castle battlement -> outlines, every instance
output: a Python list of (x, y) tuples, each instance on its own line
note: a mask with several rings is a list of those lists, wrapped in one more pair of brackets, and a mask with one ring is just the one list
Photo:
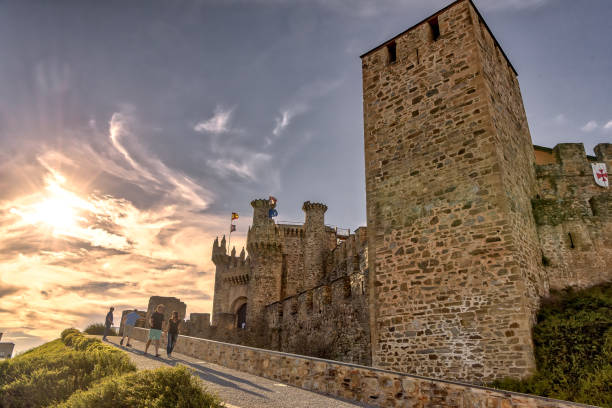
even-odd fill
[(252, 200), (253, 222), (246, 237), (249, 257), (237, 264), (227, 253), (225, 239), (212, 245), (216, 271), (213, 320), (231, 329), (246, 326), (244, 331), (233, 330), (259, 340), (258, 346), (447, 379), (483, 383), (506, 377), (525, 378), (536, 370), (531, 333), (541, 298), (552, 288), (589, 286), (612, 279), (612, 198), (609, 187), (601, 186), (604, 170), (594, 176), (591, 164), (599, 161), (612, 170), (612, 144), (597, 144), (594, 156), (586, 154), (583, 143), (563, 143), (551, 148), (533, 146), (516, 72), (472, 1), (457, 1), (362, 55), (363, 107), (367, 225), (352, 233), (325, 225), (326, 204), (305, 201), (303, 225), (277, 224), (269, 216), (271, 202), (266, 199)]

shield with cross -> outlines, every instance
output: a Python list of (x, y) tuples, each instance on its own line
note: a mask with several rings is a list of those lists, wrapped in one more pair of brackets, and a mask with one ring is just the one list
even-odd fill
[(596, 184), (602, 187), (608, 187), (609, 185), (608, 174), (607, 169), (605, 163), (592, 163), (593, 174)]

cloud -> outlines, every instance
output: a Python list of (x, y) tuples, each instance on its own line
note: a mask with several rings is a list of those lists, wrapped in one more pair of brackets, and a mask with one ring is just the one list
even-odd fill
[[(444, 7), (449, 4), (449, 0), (414, 0), (409, 2), (404, 0), (382, 0), (378, 1), (366, 0), (249, 0), (211, 0), (224, 5), (228, 3), (239, 4), (259, 4), (265, 6), (280, 6), (305, 5), (311, 7), (315, 5), (323, 9), (339, 14), (362, 18), (368, 18), (382, 15), (391, 11), (397, 13), (397, 12), (414, 10), (417, 7), (422, 8), (427, 7), (432, 13)], [(478, 8), (484, 10), (512, 10), (531, 9), (540, 7), (559, 0), (478, 0), (474, 2)]]
[[(131, 166), (134, 172), (127, 171), (123, 168), (99, 155), (93, 154), (92, 156), (97, 157), (102, 163), (104, 169), (111, 174), (138, 183), (141, 188), (146, 191), (152, 189), (172, 195), (179, 199), (187, 201), (199, 208), (206, 208), (213, 197), (212, 193), (196, 183), (184, 174), (179, 171), (170, 168), (158, 158), (146, 149), (139, 143), (137, 134), (142, 132), (141, 125), (129, 111), (113, 113), (109, 125), (109, 135), (112, 145)], [(125, 141), (130, 145), (129, 149)]]
[(231, 175), (235, 175), (239, 177), (253, 181), (257, 181), (262, 174), (267, 164), (272, 160), (272, 156), (266, 153), (254, 152), (249, 152), (251, 153), (244, 154), (241, 160), (237, 161), (230, 158), (208, 160), (207, 163), (212, 168), (216, 169), (218, 174), (224, 177)]
[(611, 120), (607, 122), (603, 127), (605, 130), (612, 130), (612, 120)]
[(272, 137), (266, 138), (266, 145), (270, 145), (275, 139), (279, 138), (284, 131), (290, 124), (293, 118), (307, 112), (311, 109), (311, 105), (314, 100), (325, 96), (332, 92), (340, 86), (343, 81), (343, 78), (330, 80), (318, 80), (303, 86), (297, 90), (290, 102), (280, 109), (280, 115), (275, 118), (275, 126), (272, 132)]
[(202, 133), (206, 132), (215, 134), (219, 134), (226, 133), (230, 131), (229, 123), (234, 109), (225, 109), (221, 106), (217, 106), (214, 113), (213, 117), (206, 120), (198, 123), (194, 126), (194, 130)]
[(7, 284), (6, 284), (1, 281), (0, 282), (0, 298), (7, 296), (12, 295), (20, 291), (21, 288)]
[(276, 136), (280, 135), (281, 131), (288, 126), (292, 115), (290, 113), (287, 109), (281, 113), (281, 116), (275, 119), (276, 123), (276, 125), (274, 129), (273, 130), (273, 134)]
[(560, 112), (553, 120), (553, 122), (558, 125), (565, 125), (568, 121), (565, 115), (561, 113)]
[[(73, 137), (79, 143), (43, 144), (9, 157), (0, 152), (0, 273), (0, 294), (3, 312), (2, 325), (9, 331), (27, 333), (31, 340), (18, 339), (15, 346), (22, 350), (54, 337), (65, 327), (84, 327), (90, 323), (102, 320), (109, 306), (145, 308), (150, 295), (176, 296), (187, 303), (190, 312), (210, 311), (214, 268), (209, 256), (214, 237), (227, 227), (225, 218), (206, 212), (215, 196), (181, 171), (171, 168), (141, 143), (150, 129), (136, 117), (134, 109), (125, 108), (110, 116), (107, 129), (100, 130), (89, 125), (78, 131), (66, 129), (65, 138)], [(245, 163), (244, 174), (261, 176), (270, 158), (246, 148), (233, 149), (223, 141), (225, 134), (214, 142), (220, 151), (231, 151), (237, 164)], [(238, 234), (234, 242), (240, 244), (244, 241)]]
[(304, 102), (298, 102), (290, 106), (285, 108), (280, 112), (280, 116), (276, 117), (275, 120), (276, 125), (272, 132), (275, 137), (279, 137), (282, 133), (289, 125), (292, 119), (296, 116), (303, 113), (307, 112), (309, 108)]
[(598, 125), (596, 121), (592, 120), (588, 122), (580, 129), (584, 132), (591, 132), (598, 128)]

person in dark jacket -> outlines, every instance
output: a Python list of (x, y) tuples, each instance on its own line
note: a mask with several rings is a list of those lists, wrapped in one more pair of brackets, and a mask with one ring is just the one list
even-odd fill
[(159, 351), (159, 345), (163, 328), (164, 316), (163, 311), (165, 306), (160, 304), (156, 307), (156, 311), (150, 315), (150, 323), (149, 321), (151, 327), (149, 333), (149, 337), (147, 342), (145, 348), (144, 354), (147, 354), (148, 349), (152, 341), (154, 343), (155, 351), (155, 356), (160, 358)]
[(102, 338), (105, 342), (107, 339), (107, 335), (109, 334), (111, 327), (113, 323), (113, 315), (114, 307), (110, 307), (109, 311), (106, 316), (105, 321), (104, 331), (103, 338)]
[(167, 340), (167, 356), (170, 357), (174, 347), (178, 338), (180, 321), (179, 316), (177, 311), (173, 311), (171, 319), (168, 321)]

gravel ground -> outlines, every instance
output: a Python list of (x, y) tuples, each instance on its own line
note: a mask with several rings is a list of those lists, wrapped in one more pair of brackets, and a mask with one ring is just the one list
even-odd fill
[(205, 389), (218, 395), (226, 404), (227, 408), (273, 408), (282, 407), (303, 408), (370, 407), (369, 405), (354, 403), (315, 393), (260, 377), (230, 369), (176, 353), (170, 358), (165, 358), (165, 350), (160, 349), (161, 358), (156, 358), (150, 355), (155, 352), (152, 346), (149, 350), (149, 355), (143, 355), (144, 343), (133, 340), (132, 349), (119, 345), (119, 337), (108, 336), (109, 343), (127, 352), (131, 359), (138, 369), (150, 369), (178, 364), (182, 364), (192, 369), (194, 373), (201, 381)]

